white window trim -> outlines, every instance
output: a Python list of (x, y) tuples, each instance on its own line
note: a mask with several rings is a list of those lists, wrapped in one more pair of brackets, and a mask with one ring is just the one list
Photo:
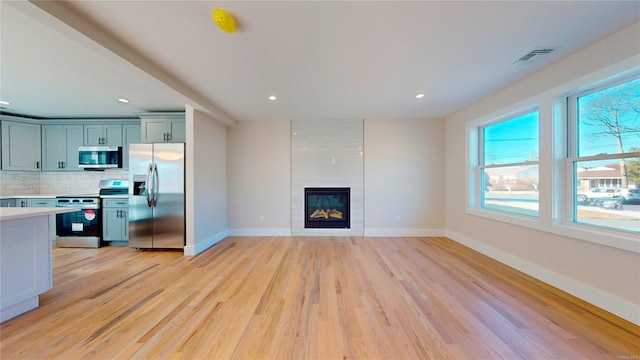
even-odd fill
[[(576, 239), (632, 252), (640, 253), (640, 239), (636, 234), (573, 223), (572, 214), (568, 217), (567, 207), (573, 206), (573, 189), (565, 187), (571, 173), (567, 173), (567, 160), (566, 98), (570, 95), (593, 87), (600, 83), (608, 83), (617, 78), (630, 77), (634, 73), (640, 72), (637, 55), (627, 59), (553, 88), (542, 93), (481, 117), (465, 124), (466, 138), (466, 152), (465, 209), (468, 214)], [(539, 216), (535, 217), (495, 211), (481, 207), (480, 198), (479, 173), (478, 134), (480, 127), (500, 118), (505, 119), (509, 116), (527, 108), (532, 108), (533, 104), (539, 104), (538, 108), (540, 112), (539, 127), (540, 146), (539, 171), (541, 185), (543, 180), (542, 175), (548, 171), (552, 172), (550, 186), (542, 186), (539, 193)], [(543, 158), (542, 137), (550, 137), (551, 157)], [(547, 212), (544, 202), (550, 202), (551, 211)], [(542, 123), (551, 117), (549, 126)], [(548, 128), (549, 132), (543, 132)]]

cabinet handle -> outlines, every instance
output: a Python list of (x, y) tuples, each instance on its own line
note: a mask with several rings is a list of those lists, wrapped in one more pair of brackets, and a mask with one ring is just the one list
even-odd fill
[(66, 169), (66, 163), (63, 161), (61, 162), (63, 170), (65, 167)]
[(36, 169), (40, 169), (40, 162), (38, 161), (36, 161), (35, 166), (36, 164)]

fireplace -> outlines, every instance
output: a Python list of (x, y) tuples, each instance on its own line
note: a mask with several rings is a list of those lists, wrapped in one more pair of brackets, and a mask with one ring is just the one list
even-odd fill
[(351, 227), (350, 220), (350, 188), (332, 188), (324, 187), (322, 188), (305, 188), (305, 228), (323, 228), (348, 229)]

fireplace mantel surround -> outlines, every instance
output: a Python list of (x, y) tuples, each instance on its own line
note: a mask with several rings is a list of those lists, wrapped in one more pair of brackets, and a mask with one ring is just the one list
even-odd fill
[[(291, 164), (292, 236), (364, 236), (364, 230), (364, 130), (364, 122), (361, 118), (357, 120), (295, 120), (291, 122)], [(350, 188), (350, 228), (305, 228), (305, 188), (323, 188), (321, 187)]]

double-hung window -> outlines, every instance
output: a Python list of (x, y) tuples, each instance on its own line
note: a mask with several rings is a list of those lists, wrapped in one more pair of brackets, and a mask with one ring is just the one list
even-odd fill
[(480, 204), (482, 208), (523, 215), (538, 216), (539, 208), (538, 184), (539, 180), (538, 170), (539, 154), (539, 115), (537, 109), (527, 111), (479, 128), (479, 159), (478, 164), (481, 187), (480, 192)]
[(628, 78), (621, 81), (602, 86), (568, 97), (568, 115), (569, 143), (566, 169), (568, 193), (571, 197), (568, 216), (574, 223), (634, 233), (640, 232), (640, 78)]

